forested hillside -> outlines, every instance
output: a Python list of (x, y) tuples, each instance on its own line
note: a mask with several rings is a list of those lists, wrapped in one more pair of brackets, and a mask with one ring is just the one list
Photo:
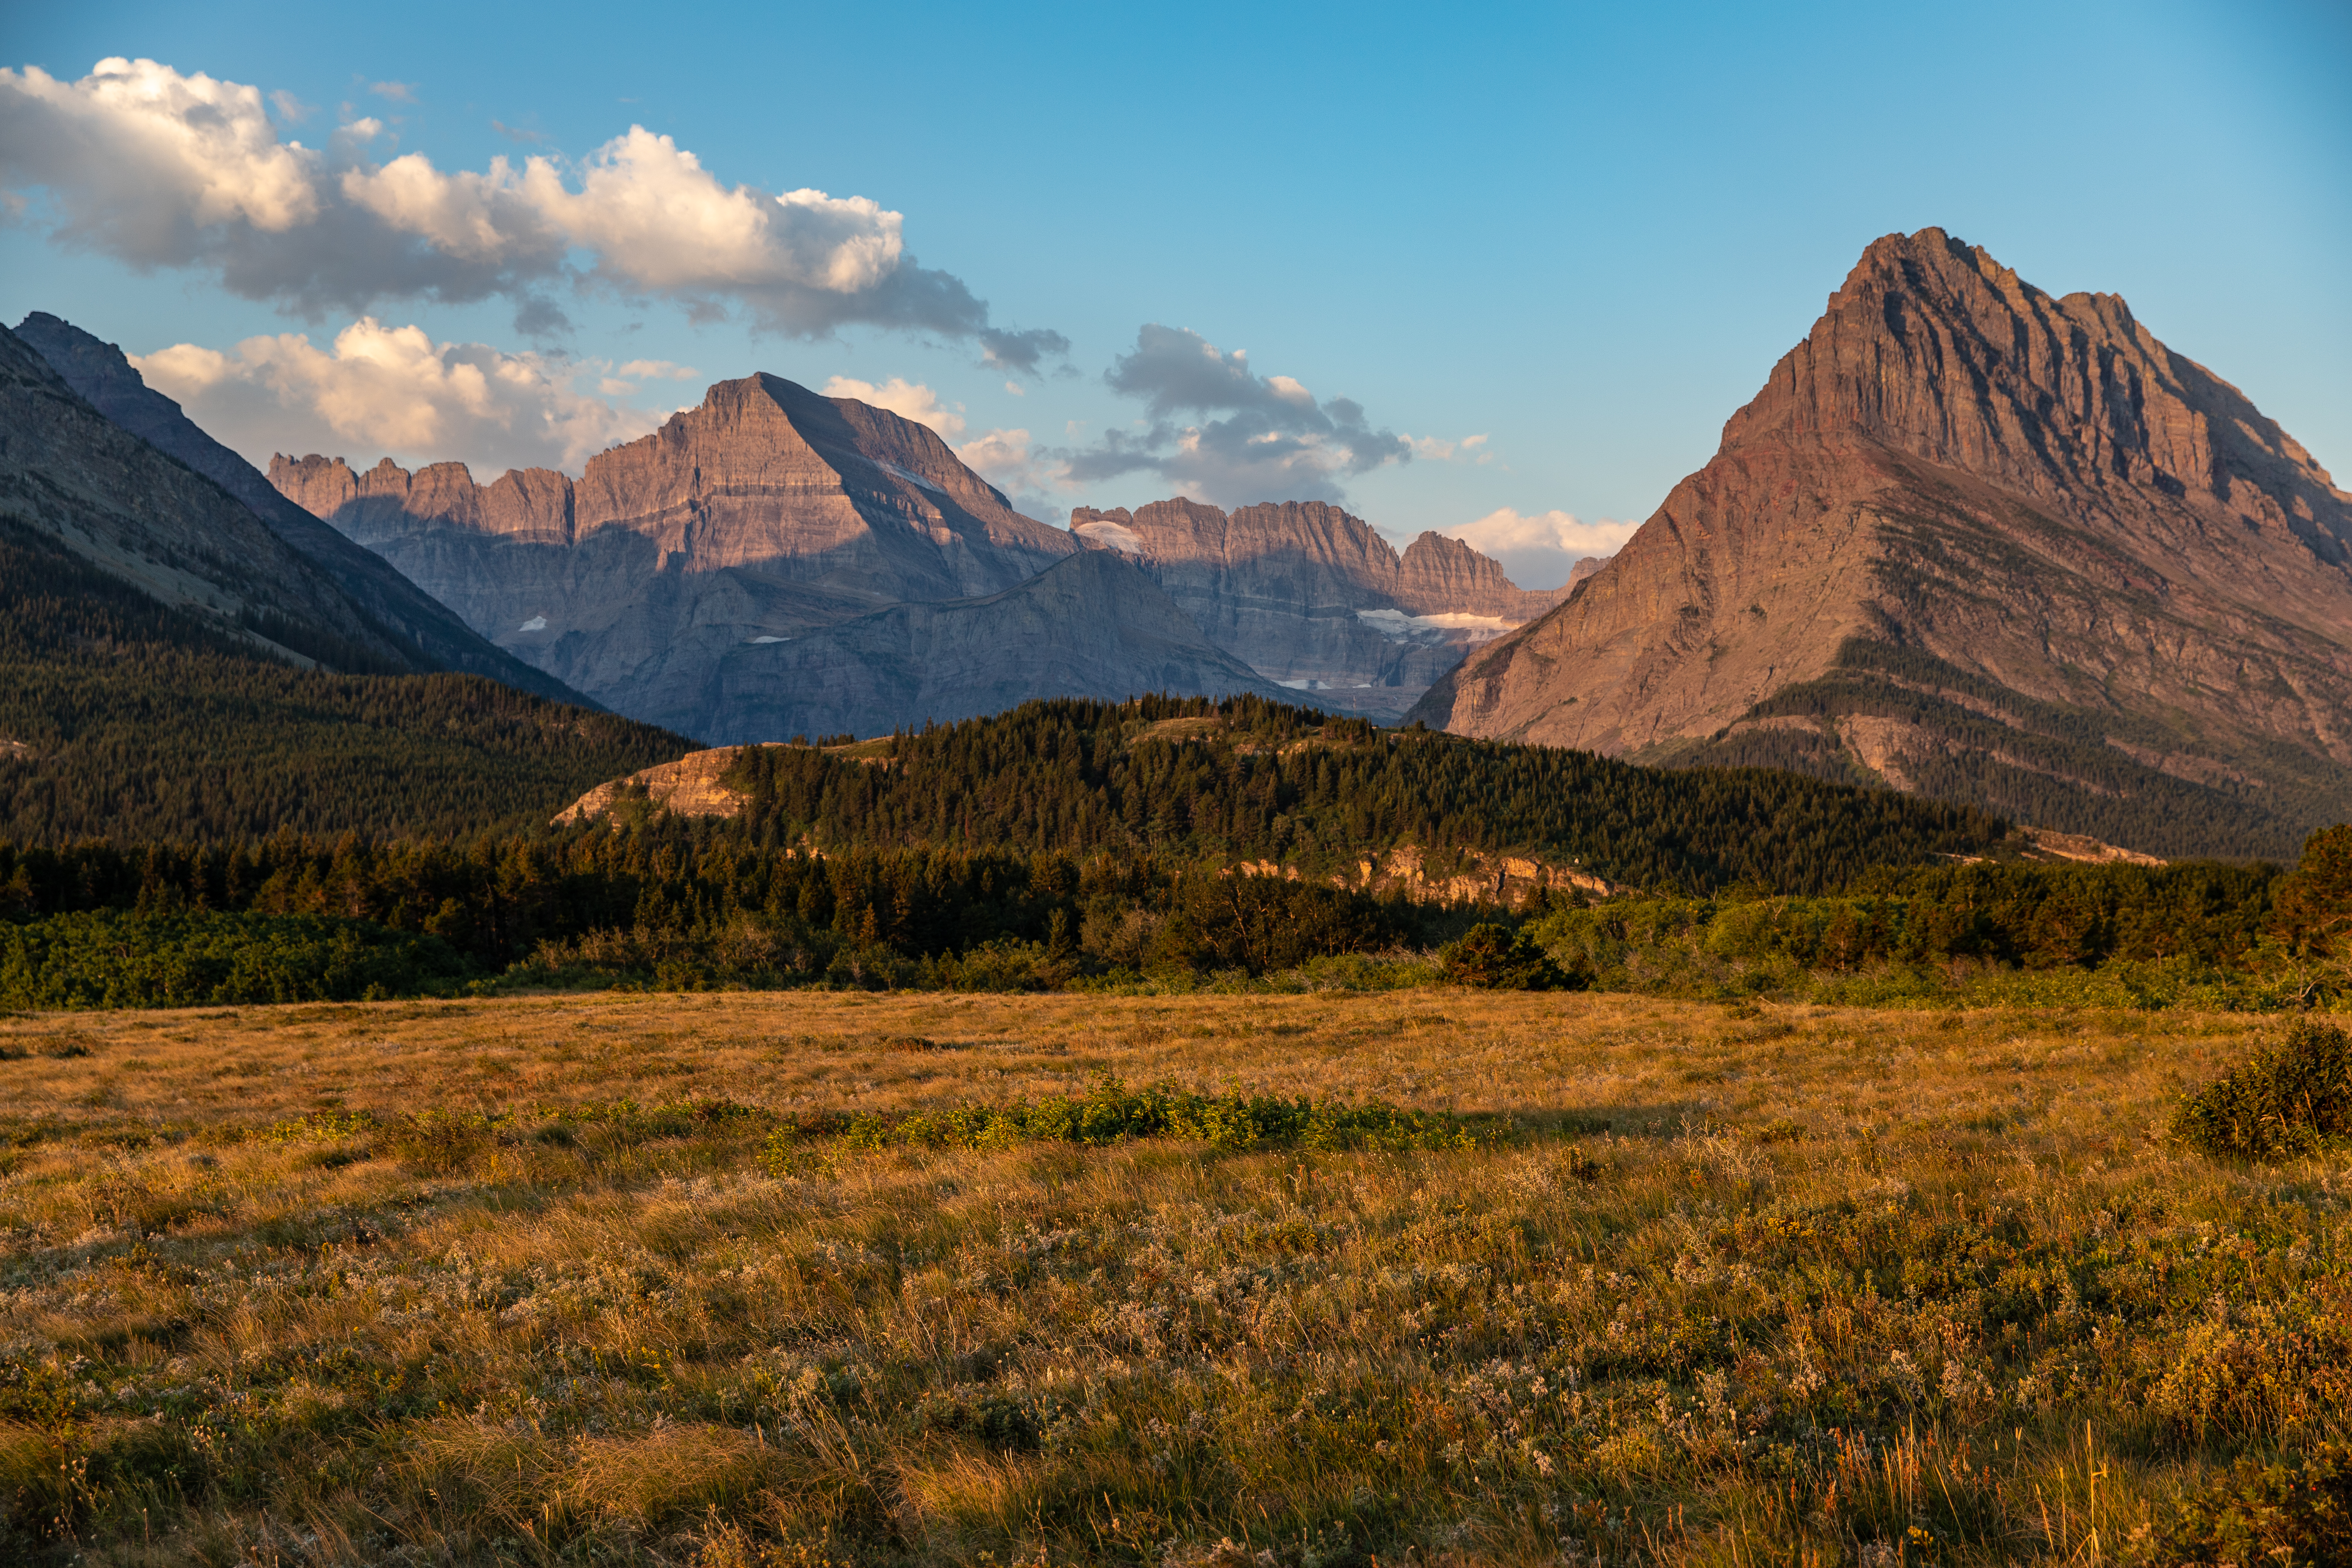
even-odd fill
[(794, 746), (748, 750), (727, 782), (750, 797), (739, 826), (753, 841), (877, 846), (919, 844), (1066, 854), (1139, 848), (1216, 860), (1276, 860), (1310, 874), (1353, 871), (1362, 858), (1407, 844), (1435, 852), (1517, 853), (1581, 868), (1615, 884), (1701, 892), (1738, 885), (1790, 893), (1826, 891), (1874, 867), (1989, 854), (2006, 838), (2008, 825), (1973, 809), (1757, 768), (1655, 771), (1576, 751), (1476, 741), (1422, 731), (1381, 731), (1368, 723), (1244, 697), (1225, 700), (1149, 698), (1122, 705), (1060, 700), (1029, 703), (1009, 713), (842, 751)]
[[(0, 840), (51, 845), (81, 839), (218, 841), (278, 834), (459, 835), (537, 825), (591, 784), (681, 754), (691, 745), (653, 727), (524, 694), (478, 677), (340, 674), (297, 668), (79, 559), (32, 529), (0, 521)], [(249, 628), (331, 663), (345, 653), (273, 623)]]

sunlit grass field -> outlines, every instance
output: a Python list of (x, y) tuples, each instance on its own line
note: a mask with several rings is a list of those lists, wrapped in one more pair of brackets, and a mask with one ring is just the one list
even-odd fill
[[(2340, 1149), (2279, 1166), (2220, 1163), (2167, 1141), (2175, 1104), (2282, 1028), (2278, 1019), (2172, 1013), (1869, 1011), (1423, 990), (1369, 995), (1124, 998), (776, 994), (624, 996), (0, 1017), (0, 1558), (88, 1563), (1832, 1563), (2221, 1561), (2307, 1460), (2352, 1437), (2352, 1158)], [(1118, 1101), (1103, 1079), (1234, 1096), (1386, 1103), (1420, 1116), (1276, 1124), (1265, 1133), (1064, 1142), (958, 1112)], [(2231, 1466), (2287, 1455), (2286, 1482)]]

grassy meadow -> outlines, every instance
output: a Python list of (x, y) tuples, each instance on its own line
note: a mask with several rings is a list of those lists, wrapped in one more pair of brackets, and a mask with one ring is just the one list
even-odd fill
[(2343, 1562), (2352, 1488), (2352, 1156), (2338, 1145), (2275, 1166), (2210, 1160), (2165, 1136), (2179, 1100), (2282, 1032), (2277, 1017), (2065, 1008), (1937, 1012), (1422, 989), (1368, 994), (1138, 996), (710, 993), (0, 1016), (0, 1558), (63, 1563), (444, 1563), (1363, 1564)]

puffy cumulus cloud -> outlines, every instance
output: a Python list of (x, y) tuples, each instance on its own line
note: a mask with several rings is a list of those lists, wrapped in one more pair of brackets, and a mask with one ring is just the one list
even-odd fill
[[(609, 401), (613, 390), (634, 392), (635, 380), (602, 362), (558, 362), (532, 353), (510, 354), (479, 343), (436, 342), (418, 326), (390, 327), (366, 317), (345, 328), (324, 351), (297, 332), (248, 338), (226, 353), (184, 342), (131, 361), (150, 385), (180, 402), (196, 423), (261, 467), (273, 452), (341, 454), (363, 466), (386, 454), (411, 462), (464, 460), (485, 480), (509, 468), (547, 466), (577, 473), (587, 457), (656, 427), (661, 416)], [(607, 395), (581, 390), (583, 381)]]
[(1137, 471), (1156, 472), (1193, 496), (1226, 506), (1272, 499), (1339, 499), (1339, 479), (1412, 458), (1413, 447), (1391, 430), (1372, 428), (1360, 405), (1345, 398), (1320, 399), (1289, 375), (1261, 376), (1250, 367), (1245, 351), (1222, 352), (1197, 332), (1149, 323), (1139, 330), (1135, 349), (1114, 363), (1105, 379), (1113, 391), (1142, 400), (1147, 416), (1139, 428), (1109, 431), (1093, 447), (1064, 454), (1065, 479), (1084, 484)]
[(1024, 428), (994, 428), (956, 448), (958, 456), (965, 464), (1004, 492), (1014, 508), (1030, 516), (1051, 521), (1062, 509), (1051, 493), (1064, 482), (1060, 466), (1034, 446), (1031, 432)]
[(56, 238), (145, 268), (208, 268), (234, 292), (319, 314), (335, 307), (359, 310), (383, 298), (432, 297), (459, 302), (510, 295), (540, 331), (562, 323), (544, 291), (560, 284), (676, 300), (701, 319), (740, 311), (760, 329), (817, 337), (856, 322), (972, 342), (985, 363), (1025, 373), (1070, 348), (1061, 333), (995, 326), (985, 303), (951, 274), (920, 267), (906, 245), (903, 216), (868, 198), (724, 184), (670, 138), (635, 125), (577, 163), (545, 154), (492, 159), (486, 170), (444, 170), (415, 151), (376, 163), (365, 155), (382, 123), (362, 118), (339, 128), (323, 151), (278, 138), (258, 89), (143, 60), (106, 59), (78, 82), (62, 81), (36, 68), (0, 70), (0, 181), (48, 193)]
[(150, 60), (103, 59), (79, 83), (66, 83), (32, 66), (21, 73), (0, 67), (0, 165), (9, 179), (47, 187), (58, 211), (58, 237), (150, 267), (194, 260), (203, 231), (234, 226), (262, 234), (283, 234), (317, 220), (319, 154), (297, 142), (280, 142), (257, 89), (173, 70)]
[(967, 426), (960, 405), (952, 409), (941, 404), (932, 388), (895, 377), (882, 384), (836, 375), (830, 378), (823, 391), (826, 397), (855, 399), (887, 410), (911, 421), (927, 426), (944, 439), (951, 442), (961, 436)]
[(1565, 584), (1577, 560), (1613, 555), (1637, 530), (1638, 523), (1602, 519), (1588, 523), (1561, 510), (1526, 515), (1506, 507), (1469, 522), (1441, 530), (1501, 562), (1514, 581), (1525, 588), (1550, 588)]

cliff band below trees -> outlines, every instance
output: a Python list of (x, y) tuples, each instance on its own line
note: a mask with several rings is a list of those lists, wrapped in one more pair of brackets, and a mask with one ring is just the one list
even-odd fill
[(1808, 336), (1727, 425), (1717, 458), (1677, 487), (1622, 552), (1545, 617), (1476, 651), (1430, 691), (1412, 716), (1464, 733), (1582, 746), (1645, 762), (1768, 763), (1965, 801), (2014, 818), (2157, 853), (2289, 856), (2311, 827), (2352, 815), (2352, 503), (2305, 449), (2232, 386), (2163, 344), (2112, 294), (2045, 295), (1980, 250), (1928, 228), (1874, 242)]

